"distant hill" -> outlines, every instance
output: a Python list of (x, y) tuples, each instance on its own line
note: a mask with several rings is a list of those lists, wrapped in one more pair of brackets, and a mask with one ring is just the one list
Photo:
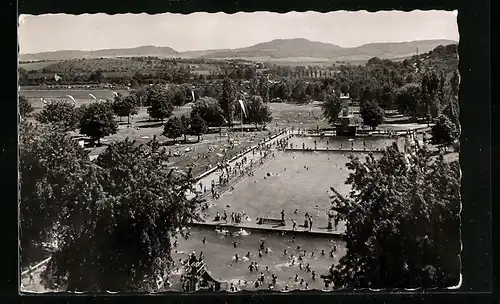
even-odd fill
[(278, 39), (268, 42), (261, 43), (248, 47), (216, 52), (212, 52), (205, 56), (212, 58), (250, 58), (254, 57), (285, 58), (302, 57), (325, 58), (329, 58), (336, 51), (343, 48), (337, 45), (326, 43), (310, 41), (306, 39), (298, 38), (296, 39)]
[(68, 50), (60, 51), (48, 52), (29, 54), (19, 54), (19, 61), (48, 60), (65, 60), (86, 58), (115, 57), (144, 57), (148, 56), (161, 57), (169, 57), (176, 56), (180, 53), (169, 47), (145, 46), (123, 49), (111, 49), (91, 51)]
[(83, 58), (116, 57), (135, 57), (144, 56), (167, 57), (220, 59), (240, 58), (260, 61), (281, 59), (308, 58), (312, 60), (335, 61), (358, 61), (367, 60), (373, 57), (378, 57), (382, 59), (393, 59), (409, 57), (415, 54), (418, 48), (419, 53), (429, 52), (440, 45), (444, 46), (458, 43), (451, 40), (429, 40), (395, 43), (390, 42), (384, 43), (373, 43), (351, 48), (345, 48), (334, 44), (311, 41), (302, 38), (294, 39), (279, 39), (254, 45), (253, 46), (228, 50), (207, 50), (178, 52), (169, 47), (163, 47), (147, 46), (129, 49), (116, 49), (93, 51), (61, 51), (32, 54), (20, 54), (20, 61), (41, 60), (63, 60)]

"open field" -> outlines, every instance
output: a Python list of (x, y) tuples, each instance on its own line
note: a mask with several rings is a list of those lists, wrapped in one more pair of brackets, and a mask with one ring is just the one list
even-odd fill
[(19, 67), (22, 68), (23, 68), (28, 71), (31, 70), (37, 70), (42, 69), (49, 66), (59, 62), (60, 61), (44, 61), (36, 62), (37, 61), (33, 62), (19, 63)]

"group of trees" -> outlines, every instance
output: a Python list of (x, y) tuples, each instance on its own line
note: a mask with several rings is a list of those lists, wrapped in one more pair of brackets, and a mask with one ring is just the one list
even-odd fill
[(163, 135), (174, 140), (174, 143), (177, 138), (184, 135), (184, 140), (186, 140), (186, 134), (194, 135), (198, 136), (198, 141), (200, 141), (200, 137), (208, 132), (208, 126), (205, 120), (196, 113), (191, 115), (190, 119), (185, 116), (180, 117), (175, 116), (169, 119), (164, 126)]
[(346, 182), (353, 188), (348, 197), (344, 197), (339, 194), (334, 195), (332, 204), (339, 217), (346, 220), (346, 234), (347, 252), (337, 265), (333, 265), (325, 278), (332, 281), (338, 288), (429, 288), (454, 286), (458, 284), (460, 275), (460, 254), (461, 250), (460, 231), (460, 171), (458, 161), (446, 162), (442, 153), (436, 155), (424, 147), (417, 147), (410, 155), (400, 151), (396, 144), (385, 150), (381, 158), (377, 160), (372, 154), (363, 161), (352, 156), (346, 166), (351, 172)]
[[(232, 127), (235, 116), (247, 123), (251, 123), (256, 125), (268, 123), (272, 120), (270, 108), (258, 94), (250, 97), (246, 103), (246, 117), (240, 117), (239, 104), (236, 98), (243, 98), (240, 93), (237, 93), (235, 84), (227, 77), (221, 86), (220, 101), (212, 97), (200, 97), (192, 106), (191, 117), (182, 119), (176, 117), (172, 117), (175, 106), (184, 104), (178, 99), (185, 101), (184, 93), (188, 91), (186, 86), (175, 87), (153, 86), (148, 86), (143, 89), (138, 90), (127, 96), (119, 94), (112, 100), (100, 101), (77, 107), (74, 103), (63, 100), (52, 101), (45, 105), (41, 112), (36, 115), (37, 120), (42, 123), (51, 125), (65, 131), (79, 130), (81, 134), (86, 135), (99, 144), (101, 138), (117, 132), (118, 125), (113, 116), (127, 117), (130, 125), (130, 117), (137, 114), (139, 106), (146, 106), (150, 119), (163, 122), (168, 119), (164, 127), (164, 135), (175, 140), (179, 136), (188, 134), (200, 136), (208, 131), (208, 127), (219, 127), (226, 124)], [(32, 111), (32, 107), (24, 96), (19, 98), (20, 110), (23, 116)]]
[(193, 191), (191, 175), (173, 171), (162, 165), (168, 162), (166, 152), (153, 143), (140, 146), (128, 140), (109, 145), (96, 161), (90, 161), (87, 152), (76, 143), (68, 134), (57, 128), (50, 128), (44, 124), (34, 125), (23, 122), (20, 131), (20, 170), (21, 192), (20, 206), (21, 230), (20, 236), (21, 256), (24, 260), (28, 259), (33, 251), (44, 243), (56, 243), (52, 257), (42, 276), (46, 285), (51, 288), (56, 283), (70, 291), (128, 291), (132, 290), (147, 291), (156, 291), (158, 277), (163, 277), (171, 264), (171, 237), (176, 234), (176, 230), (183, 227), (196, 217), (195, 210), (199, 202), (196, 198), (190, 200), (186, 199), (186, 192)]

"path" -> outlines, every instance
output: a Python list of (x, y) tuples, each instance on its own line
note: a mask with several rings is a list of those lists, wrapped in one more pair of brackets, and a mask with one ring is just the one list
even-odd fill
[[(211, 186), (212, 179), (217, 183), (222, 172), (212, 169), (210, 173), (202, 176), (196, 183), (196, 189), (200, 191), (200, 182), (202, 186), (202, 190), (205, 186), (208, 194), (209, 193)], [(240, 162), (246, 155), (248, 164), (252, 159), (255, 164), (262, 158), (259, 152), (253, 154), (252, 150), (256, 149), (256, 146), (254, 146), (245, 153), (228, 162), (232, 168), (236, 162)], [(290, 134), (286, 131), (282, 133), (271, 139), (269, 139), (263, 142), (265, 145), (273, 143), (284, 138)], [(233, 177), (230, 182), (232, 185), (231, 181), (236, 177)], [(218, 188), (218, 189), (220, 193), (220, 188)]]

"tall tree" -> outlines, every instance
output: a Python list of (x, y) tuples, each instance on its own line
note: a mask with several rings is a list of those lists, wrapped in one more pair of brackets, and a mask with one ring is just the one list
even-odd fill
[(323, 115), (322, 116), (327, 119), (330, 124), (334, 125), (337, 121), (342, 108), (342, 105), (340, 99), (338, 95), (334, 93), (327, 93), (325, 97), (325, 99), (322, 104)]
[(427, 117), (429, 123), (429, 119), (437, 117), (438, 113), (439, 106), (439, 99), (440, 79), (437, 73), (433, 71), (427, 73), (422, 77), (421, 84), (421, 96), (422, 94), (421, 100), (426, 109)]
[(181, 123), (183, 132), (184, 140), (184, 142), (187, 142), (187, 135), (190, 129), (190, 120), (186, 115), (182, 115), (180, 118)]
[(309, 97), (306, 93), (306, 87), (305, 83), (301, 80), (300, 80), (295, 83), (295, 84), (292, 90), (291, 96), (292, 100), (296, 103), (303, 104), (307, 102)]
[(352, 156), (347, 166), (351, 172), (346, 182), (353, 188), (348, 197), (337, 195), (333, 198), (333, 206), (346, 221), (346, 231), (347, 253), (330, 271), (330, 278), (338, 288), (416, 288), (448, 287), (458, 284), (460, 275), (460, 172), (458, 162), (448, 163), (441, 154), (436, 157), (429, 151), (422, 147), (417, 147), (413, 153), (409, 154), (398, 151), (397, 143), (385, 150), (379, 160), (370, 154), (364, 162)]
[(417, 84), (413, 83), (411, 84), (407, 84), (400, 88), (397, 92), (395, 98), (395, 102), (397, 106), (399, 111), (404, 114), (411, 116), (415, 122), (417, 118), (425, 116), (425, 108), (422, 104), (421, 99), (421, 87)]
[(375, 131), (376, 127), (382, 123), (384, 118), (384, 111), (378, 104), (375, 100), (371, 100), (373, 101), (366, 101), (361, 104), (360, 113), (363, 120), (363, 124), (369, 126)]
[[(198, 203), (196, 199), (188, 200), (185, 193), (192, 192), (192, 176), (174, 172), (165, 167), (167, 156), (163, 148), (154, 150), (126, 141), (111, 144), (98, 158), (92, 167), (101, 171), (104, 178), (99, 191), (85, 193), (74, 210), (67, 210), (73, 213), (72, 218), (80, 218), (78, 222), (74, 223), (67, 221), (62, 222), (59, 235), (60, 245), (47, 266), (45, 273), (46, 281), (66, 284), (69, 291), (158, 291), (157, 277), (165, 278), (171, 266), (171, 238), (176, 234), (176, 230), (183, 227), (196, 217), (195, 212)], [(83, 245), (88, 250), (81, 250)]]
[(224, 116), (229, 126), (232, 126), (233, 117), (235, 105), (235, 91), (233, 82), (230, 78), (226, 77), (223, 81), (222, 88), (222, 92), (220, 102), (220, 104), (224, 114)]
[(197, 101), (193, 104), (192, 109), (191, 115), (199, 115), (209, 126), (213, 126), (218, 127), (223, 125), (224, 121), (224, 113), (219, 103), (216, 99), (209, 97), (202, 97)]
[(163, 135), (174, 140), (175, 143), (177, 139), (177, 138), (183, 135), (185, 131), (185, 129), (183, 125), (183, 123), (180, 118), (179, 118), (175, 116), (168, 120), (164, 126), (164, 128)]
[(128, 119), (128, 124), (130, 124), (130, 116), (138, 114), (137, 103), (137, 102), (133, 95), (125, 96), (120, 95), (116, 96), (112, 103), (112, 107), (115, 115), (116, 115), (121, 118), (122, 117), (126, 116)]
[(70, 131), (75, 130), (78, 126), (80, 115), (80, 111), (75, 107), (74, 103), (63, 100), (58, 100), (49, 103), (45, 105), (40, 113), (35, 117), (39, 122), (47, 124), (51, 124), (56, 127), (64, 131)]
[(193, 135), (197, 135), (198, 137), (198, 143), (200, 140), (200, 136), (208, 132), (208, 126), (207, 124), (200, 115), (196, 114), (192, 115), (191, 114), (190, 130)]
[(264, 103), (268, 103), (270, 100), (270, 91), (269, 84), (267, 78), (263, 77), (260, 77), (258, 87), (259, 94), (262, 98), (264, 102)]
[(187, 98), (185, 90), (181, 87), (179, 87), (173, 89), (172, 98), (172, 102), (174, 106), (179, 107), (183, 106), (185, 103)]
[(117, 133), (118, 126), (113, 116), (114, 114), (112, 107), (109, 103), (103, 102), (96, 102), (81, 107), (80, 129), (80, 133), (89, 136), (95, 143), (97, 140), (97, 144), (100, 144), (100, 139), (106, 136)]
[(249, 101), (245, 103), (246, 112), (248, 116), (244, 118), (244, 122), (248, 123), (252, 123), (256, 125), (268, 123), (272, 121), (271, 111), (268, 105), (264, 103), (260, 96), (252, 96)]
[(172, 102), (173, 94), (172, 96), (172, 91), (164, 87), (158, 85), (152, 87), (147, 90), (147, 96), (146, 101), (148, 106), (149, 106), (147, 110), (149, 115), (153, 119), (162, 121), (166, 118), (171, 116), (174, 108)]

